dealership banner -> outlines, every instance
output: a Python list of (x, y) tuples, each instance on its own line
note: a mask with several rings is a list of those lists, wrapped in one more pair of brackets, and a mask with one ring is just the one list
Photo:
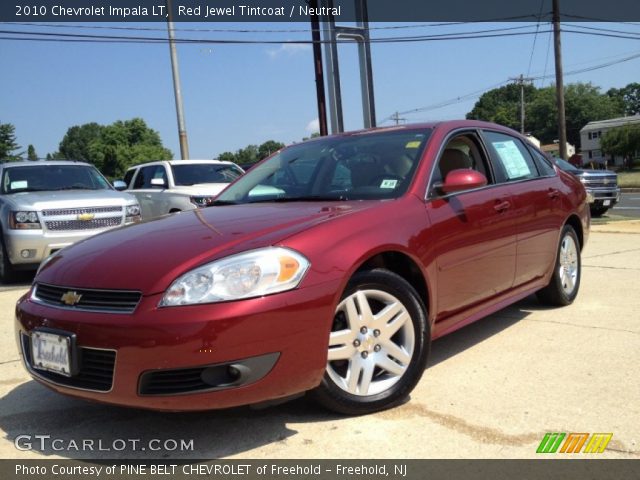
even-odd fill
[(487, 479), (559, 479), (568, 480), (637, 478), (638, 464), (635, 460), (503, 460), (218, 460), (165, 460), (161, 461), (151, 460), (49, 460), (0, 460), (0, 476), (3, 480), (16, 479), (28, 480), (43, 479), (61, 479), (139, 480), (153, 478), (192, 480), (211, 478), (220, 479), (241, 480), (310, 479), (321, 480), (353, 479), (374, 480), (392, 480)]
[[(364, 0), (319, 0), (313, 8), (308, 0), (73, 0), (3, 0), (0, 4), (0, 22), (160, 22), (169, 18), (176, 22), (307, 22), (313, 14), (334, 16), (337, 22), (352, 22), (356, 20), (356, 4)], [(550, 21), (552, 17), (552, 0), (484, 0), (480, 1), (460, 0), (448, 0), (444, 2), (417, 0), (365, 0), (370, 22), (382, 22), (467, 21), (471, 22), (490, 21)], [(608, 0), (605, 4), (600, 0), (560, 0), (561, 20), (566, 22), (597, 21), (611, 22), (640, 20), (640, 8), (637, 0)]]

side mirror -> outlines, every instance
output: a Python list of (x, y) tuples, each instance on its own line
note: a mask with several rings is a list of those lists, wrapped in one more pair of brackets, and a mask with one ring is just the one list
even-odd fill
[(469, 190), (485, 186), (488, 182), (486, 177), (480, 172), (470, 169), (456, 169), (448, 173), (443, 184), (438, 187), (443, 193), (448, 194), (455, 193), (460, 191)]
[(113, 186), (116, 190), (121, 191), (126, 190), (127, 186), (127, 185), (124, 181), (120, 180), (116, 180), (113, 182)]
[(150, 184), (151, 182), (151, 186), (156, 187), (165, 187), (166, 185), (166, 181), (162, 178), (152, 178)]

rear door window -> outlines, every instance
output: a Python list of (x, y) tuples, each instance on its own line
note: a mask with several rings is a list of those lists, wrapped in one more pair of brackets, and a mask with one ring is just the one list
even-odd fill
[(500, 171), (505, 181), (517, 181), (537, 178), (539, 173), (535, 163), (530, 153), (522, 141), (515, 137), (502, 133), (491, 131), (485, 131), (483, 132), (492, 161), (496, 170)]

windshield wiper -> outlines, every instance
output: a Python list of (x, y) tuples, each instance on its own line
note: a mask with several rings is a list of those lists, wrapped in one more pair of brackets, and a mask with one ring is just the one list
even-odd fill
[(51, 190), (55, 191), (72, 190), (94, 190), (96, 189), (85, 186), (65, 186), (67, 187), (62, 187), (54, 189)]
[(215, 201), (211, 203), (211, 206), (230, 205), (236, 205), (239, 203), (234, 201), (228, 200), (215, 200)]

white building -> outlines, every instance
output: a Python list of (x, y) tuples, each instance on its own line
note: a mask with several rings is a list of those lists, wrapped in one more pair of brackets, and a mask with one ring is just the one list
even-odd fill
[(635, 115), (599, 121), (590, 122), (580, 130), (582, 160), (584, 164), (588, 164), (592, 162), (595, 164), (603, 164), (607, 163), (608, 166), (623, 166), (623, 158), (619, 156), (604, 155), (600, 147), (600, 139), (608, 130), (630, 124), (640, 124), (640, 114)]
[[(555, 143), (542, 145), (539, 148), (544, 152), (550, 154), (551, 156), (558, 157), (561, 155), (559, 153), (560, 149), (559, 142), (555, 141), (553, 142)], [(567, 158), (570, 158), (576, 153), (575, 146), (567, 142), (566, 146), (567, 150)]]

